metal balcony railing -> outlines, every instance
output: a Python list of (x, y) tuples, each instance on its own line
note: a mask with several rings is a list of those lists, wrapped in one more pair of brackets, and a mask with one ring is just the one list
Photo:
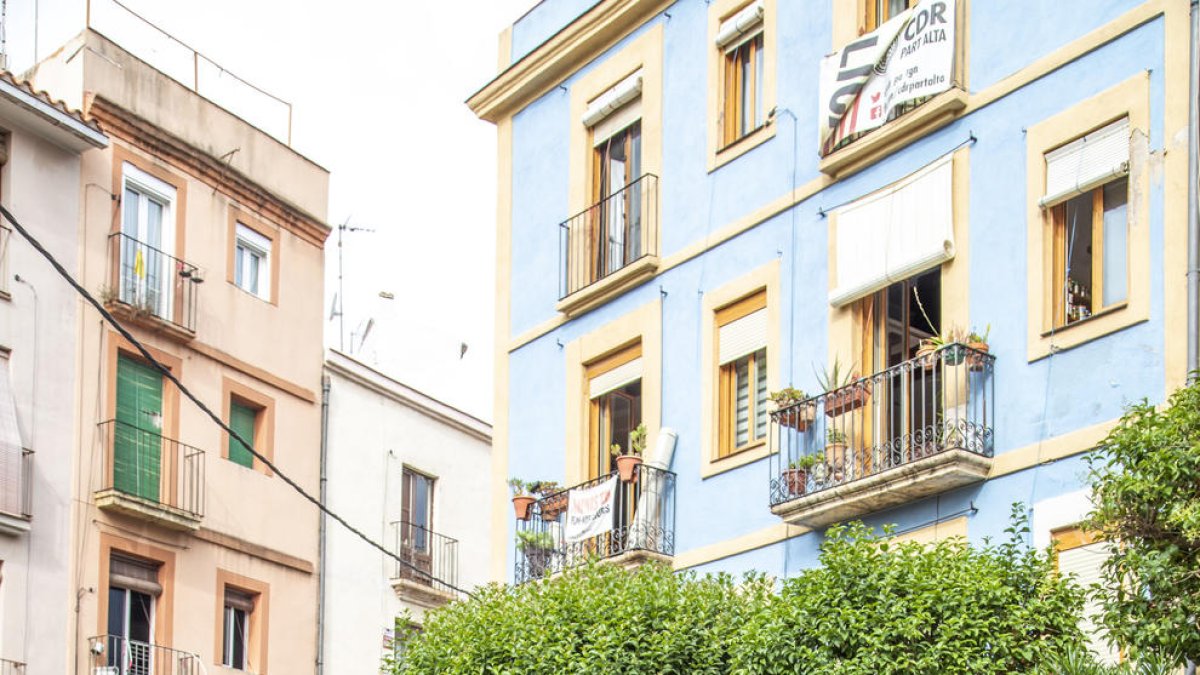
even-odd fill
[(989, 458), (993, 455), (994, 393), (993, 371), (995, 356), (955, 343), (834, 390), (779, 409), (770, 415), (779, 450), (770, 457), (770, 506), (871, 477), (950, 450), (961, 450)]
[(0, 494), (0, 512), (21, 518), (28, 519), (32, 517), (32, 473), (34, 451), (27, 449), (22, 449), (19, 460), (14, 457), (10, 458), (0, 458), (0, 485), (4, 488)]
[(578, 542), (566, 542), (562, 526), (571, 490), (589, 488), (601, 484), (616, 474), (603, 476), (539, 499), (531, 506), (529, 519), (517, 523), (518, 543), (514, 579), (518, 584), (546, 577), (581, 564), (592, 558), (606, 559), (637, 551), (669, 556), (674, 555), (675, 505), (674, 501), (676, 476), (673, 472), (642, 464), (637, 467), (634, 481), (627, 483), (618, 481), (612, 517), (613, 525), (612, 531)]
[(176, 258), (157, 248), (118, 231), (109, 236), (110, 276), (112, 287), (104, 293), (106, 302), (115, 302), (127, 306), (135, 317), (155, 318), (169, 323), (189, 333), (195, 333), (197, 284), (204, 282), (198, 267)]
[(98, 424), (103, 440), (103, 477), (101, 491), (113, 490), (145, 502), (182, 511), (196, 518), (203, 517), (204, 510), (205, 452), (199, 449), (162, 436), (155, 431), (147, 430), (116, 420), (109, 420)]
[(25, 675), (26, 671), (26, 664), (16, 661), (5, 659), (0, 659), (0, 675)]
[(197, 654), (114, 635), (103, 635), (88, 639), (91, 658), (91, 675), (205, 675), (206, 671)]
[(394, 579), (403, 579), (449, 593), (456, 593), (455, 589), (458, 585), (458, 541), (408, 521), (392, 522), (395, 551), (401, 560), (395, 562)]
[(602, 280), (644, 257), (658, 255), (658, 177), (652, 174), (645, 174), (620, 190), (560, 224), (560, 300)]

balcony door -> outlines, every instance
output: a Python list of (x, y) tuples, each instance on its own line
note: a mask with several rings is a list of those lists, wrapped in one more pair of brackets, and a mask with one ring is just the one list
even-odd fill
[(406, 567), (402, 568), (402, 576), (424, 583), (430, 583), (427, 575), (432, 573), (432, 544), (431, 537), (434, 479), (406, 467), (403, 471), (402, 480), (402, 492), (400, 546), (402, 559), (413, 565), (425, 575), (416, 572)]
[(113, 556), (110, 561), (107, 627), (108, 638), (106, 647), (108, 672), (114, 675), (150, 675), (155, 672), (153, 643), (156, 597), (162, 591), (158, 581), (158, 569), (155, 565), (130, 558)]
[(116, 419), (113, 430), (112, 485), (119, 491), (155, 502), (159, 501), (161, 482), (163, 406), (162, 374), (151, 366), (120, 353), (117, 364), (116, 393)]
[(641, 175), (641, 127), (640, 119), (608, 135), (596, 134), (593, 158), (593, 193), (594, 213), (592, 221), (591, 244), (592, 253), (590, 264), (592, 282), (620, 269), (641, 256), (642, 224), (641, 201), (641, 184), (637, 182)]
[(120, 245), (119, 286), (119, 300), (141, 311), (169, 320), (173, 317), (175, 261), (170, 252), (174, 250), (174, 238), (173, 203), (175, 192), (173, 187), (137, 169), (129, 164), (125, 164)]

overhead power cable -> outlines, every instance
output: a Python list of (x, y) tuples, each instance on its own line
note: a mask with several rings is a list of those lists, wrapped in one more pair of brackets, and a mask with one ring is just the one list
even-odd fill
[(250, 443), (228, 425), (184, 385), (170, 369), (156, 359), (143, 344), (113, 317), (57, 260), (36, 238), (32, 236), (4, 206), (0, 205), (0, 213), (29, 244), (50, 263), (57, 273), (61, 276), (125, 339), (136, 348), (142, 358), (153, 365), (166, 378), (177, 387), (180, 392), (232, 438), (236, 439), (245, 449), (306, 500), (366, 543), (394, 560), (402, 566), (424, 578), (469, 597), (473, 595), (421, 569), (374, 540), (327, 507), (281, 470), (267, 457), (255, 450)]

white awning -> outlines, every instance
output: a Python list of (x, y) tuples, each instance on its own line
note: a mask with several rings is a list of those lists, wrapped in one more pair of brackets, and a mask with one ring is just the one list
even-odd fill
[(1129, 118), (1123, 118), (1046, 154), (1046, 194), (1038, 203), (1043, 207), (1050, 207), (1128, 173), (1130, 152), (1129, 141)]
[(21, 514), (23, 497), (23, 476), (22, 465), (23, 445), (18, 424), (15, 396), (10, 377), (8, 353), (0, 352), (0, 511), (11, 514)]
[(588, 104), (582, 117), (582, 123), (588, 127), (593, 127), (599, 122), (639, 96), (642, 88), (642, 72), (640, 68), (638, 71), (630, 75)]
[(842, 306), (953, 258), (952, 155), (946, 156), (889, 187), (866, 196), (838, 210), (836, 229), (836, 284), (829, 297), (831, 305)]
[(718, 337), (719, 351), (718, 362), (722, 365), (763, 348), (767, 342), (767, 315), (765, 307), (720, 327)]
[(639, 357), (605, 372), (591, 379), (589, 383), (589, 399), (593, 399), (624, 386), (630, 383), (642, 379), (642, 359)]
[(717, 46), (721, 48), (731, 47), (743, 37), (747, 35), (761, 24), (764, 16), (764, 5), (763, 0), (757, 0), (720, 24), (715, 41)]

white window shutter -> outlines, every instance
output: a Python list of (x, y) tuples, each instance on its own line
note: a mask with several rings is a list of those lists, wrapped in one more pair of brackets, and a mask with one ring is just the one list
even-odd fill
[[(1059, 572), (1064, 576), (1073, 577), (1076, 584), (1085, 588), (1102, 581), (1102, 566), (1109, 556), (1108, 544), (1101, 542), (1086, 545), (1058, 552)], [(1117, 663), (1119, 656), (1104, 640), (1100, 632), (1098, 621), (1102, 609), (1092, 598), (1088, 598), (1084, 605), (1083, 620), (1080, 627), (1088, 638), (1092, 652), (1104, 663), (1112, 665)]]
[(836, 284), (828, 299), (833, 306), (843, 306), (889, 285), (941, 264), (954, 257), (952, 155), (948, 155), (889, 187), (866, 196), (838, 210), (836, 234)]
[(1128, 173), (1130, 152), (1129, 142), (1130, 134), (1128, 117), (1117, 121), (1046, 154), (1046, 194), (1038, 203), (1043, 207), (1050, 207)]
[(719, 352), (718, 361), (720, 366), (741, 357), (759, 350), (766, 346), (767, 338), (767, 315), (765, 307), (720, 327), (718, 337)]
[(9, 361), (8, 356), (0, 353), (0, 511), (15, 515), (22, 515), (23, 479), (21, 463), (23, 451), (23, 446), (18, 425), (15, 397), (9, 374)]
[(764, 5), (763, 0), (757, 0), (720, 24), (715, 41), (718, 47), (723, 48), (732, 47), (742, 37), (748, 34), (762, 23), (764, 14)]
[(582, 123), (588, 127), (593, 127), (600, 121), (618, 110), (641, 95), (643, 77), (641, 69), (639, 69), (588, 104), (582, 117)]
[(640, 357), (605, 372), (591, 379), (589, 383), (589, 399), (594, 399), (642, 378), (642, 361)]
[(623, 106), (618, 110), (600, 120), (592, 128), (592, 141), (594, 146), (601, 146), (613, 136), (632, 125), (642, 117), (641, 99), (639, 97)]

